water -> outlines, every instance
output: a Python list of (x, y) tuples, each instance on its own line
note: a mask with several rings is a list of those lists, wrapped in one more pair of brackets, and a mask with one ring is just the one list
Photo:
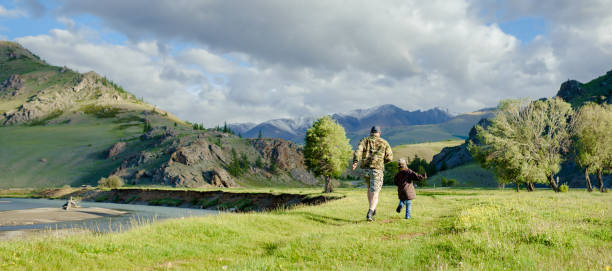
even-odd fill
[[(74, 221), (42, 224), (11, 226), (0, 226), (0, 231), (10, 231), (40, 229), (85, 229), (97, 232), (122, 231), (137, 225), (148, 224), (165, 219), (212, 215), (220, 213), (217, 211), (183, 208), (122, 204), (90, 202), (78, 202), (82, 208), (95, 207), (117, 210), (127, 212), (126, 214), (79, 221)], [(59, 208), (66, 202), (65, 200), (33, 199), (0, 198), (0, 211), (19, 210), (37, 208)]]

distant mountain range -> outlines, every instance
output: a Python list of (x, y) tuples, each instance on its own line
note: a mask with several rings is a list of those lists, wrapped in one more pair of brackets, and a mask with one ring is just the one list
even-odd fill
[[(332, 114), (332, 118), (344, 127), (352, 145), (356, 145), (360, 139), (368, 134), (371, 127), (377, 125), (382, 127), (383, 135), (393, 146), (403, 144), (416, 143), (467, 138), (470, 128), (482, 118), (491, 116), (492, 109), (484, 109), (477, 111), (453, 116), (443, 109), (435, 108), (423, 111), (419, 110), (413, 111), (404, 110), (394, 105), (388, 104), (365, 109), (359, 109), (344, 113)], [(316, 119), (315, 117), (306, 117), (293, 119), (274, 119), (259, 124), (251, 123), (240, 123), (228, 125), (232, 130), (248, 138), (257, 138), (261, 132), (262, 137), (282, 138), (299, 144), (303, 144), (306, 131)]]
[[(448, 112), (439, 108), (435, 108), (424, 111), (419, 110), (413, 111), (408, 111), (391, 104), (387, 104), (366, 109), (359, 109), (344, 113), (336, 113), (331, 117), (344, 127), (349, 137), (360, 135), (361, 136), (366, 135), (371, 127), (375, 125), (382, 127), (383, 131), (395, 127), (400, 127), (442, 123), (453, 118)], [(247, 123), (230, 124), (229, 126), (234, 132), (239, 133), (244, 137), (251, 138), (257, 137), (261, 134), (264, 137), (280, 138), (292, 141), (299, 144), (303, 143), (306, 131), (316, 119), (315, 117), (302, 117), (304, 118), (286, 119), (276, 119), (267, 121), (259, 124)]]

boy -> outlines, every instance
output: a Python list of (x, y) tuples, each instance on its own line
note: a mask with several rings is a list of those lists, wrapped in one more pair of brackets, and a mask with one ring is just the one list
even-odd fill
[(400, 213), (404, 204), (406, 206), (406, 210), (405, 219), (411, 218), (410, 214), (411, 210), (411, 201), (416, 198), (416, 195), (413, 181), (426, 179), (428, 174), (422, 175), (415, 172), (408, 168), (407, 163), (403, 158), (398, 161), (399, 172), (394, 176), (394, 182), (398, 189), (398, 195), (400, 202), (395, 212)]

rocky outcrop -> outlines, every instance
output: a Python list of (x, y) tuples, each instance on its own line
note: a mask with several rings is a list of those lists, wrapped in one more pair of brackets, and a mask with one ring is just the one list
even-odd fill
[(14, 74), (8, 78), (8, 79), (1, 83), (0, 84), (0, 95), (5, 96), (12, 96), (12, 97), (20, 95), (22, 93), (24, 89), (24, 85), (25, 81), (24, 80), (20, 75)]
[(295, 168), (305, 168), (302, 148), (295, 144), (289, 141), (281, 139), (262, 138), (260, 139), (253, 139), (249, 140), (252, 145), (260, 154), (264, 159), (276, 163), (277, 167), (283, 170), (289, 170)]
[(562, 83), (558, 92), (557, 95), (559, 97), (566, 101), (570, 101), (579, 96), (585, 95), (585, 91), (583, 87), (583, 84), (575, 80), (569, 80), (563, 83)]
[(204, 172), (203, 175), (205, 179), (208, 182), (212, 185), (218, 187), (234, 187), (238, 186), (235, 182), (234, 180), (228, 172), (223, 169), (219, 168), (215, 168), (215, 169), (208, 171)]
[(114, 144), (113, 145), (113, 146), (107, 150), (107, 154), (106, 158), (109, 159), (113, 158), (125, 150), (127, 143), (125, 142), (118, 142)]
[[(4, 113), (4, 118), (3, 125), (7, 125), (28, 122), (38, 119), (44, 118), (54, 112), (64, 111), (70, 109), (79, 109), (84, 106), (93, 105), (101, 105), (111, 107), (123, 104), (135, 102), (130, 95), (120, 93), (115, 86), (94, 72), (89, 72), (85, 74), (80, 74), (72, 72), (74, 77), (71, 83), (61, 86), (55, 86), (37, 91), (24, 103), (16, 109)], [(16, 93), (22, 91), (24, 79), (17, 76), (13, 76), (2, 85), (11, 86), (11, 89), (16, 89), (11, 93)], [(17, 90), (16, 86), (22, 87)], [(53, 77), (46, 79), (50, 81)]]
[[(474, 160), (469, 150), (468, 149), (468, 145), (470, 141), (476, 144), (480, 144), (480, 141), (477, 136), (475, 126), (470, 130), (468, 139), (462, 144), (458, 146), (448, 147), (443, 148), (440, 153), (436, 154), (432, 159), (431, 163), (435, 165), (436, 170), (447, 169), (453, 168), (473, 161)], [(491, 123), (487, 118), (483, 118), (476, 124), (486, 129)]]

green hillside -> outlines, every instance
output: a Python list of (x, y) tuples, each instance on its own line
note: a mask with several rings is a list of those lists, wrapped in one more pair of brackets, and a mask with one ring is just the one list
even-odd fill
[(409, 159), (413, 159), (416, 155), (421, 158), (425, 159), (428, 162), (430, 162), (435, 154), (438, 154), (444, 147), (448, 147), (460, 145), (465, 141), (461, 140), (445, 140), (445, 141), (422, 143), (414, 144), (410, 144), (400, 145), (392, 147), (393, 153), (396, 160), (400, 158)]
[[(96, 184), (99, 179), (111, 175), (121, 176), (128, 184), (148, 185), (152, 184), (188, 187), (224, 187), (282, 185), (302, 186), (316, 184), (317, 180), (305, 169), (300, 147), (289, 142), (271, 139), (252, 140), (242, 139), (228, 132), (195, 128), (165, 111), (138, 99), (115, 83), (93, 72), (82, 74), (63, 67), (51, 66), (18, 44), (10, 42), (0, 42), (0, 172), (0, 187), (53, 187), (68, 185)], [(232, 176), (228, 173), (233, 166)]]
[[(465, 140), (468, 136), (470, 130), (480, 119), (492, 116), (492, 110), (483, 110), (459, 115), (445, 122), (437, 124), (390, 127), (385, 129), (382, 136), (389, 142), (391, 146), (395, 146), (405, 144), (411, 144), (452, 140)], [(362, 137), (366, 135), (367, 131), (360, 134), (346, 134), (351, 140), (351, 144), (356, 145)]]
[(435, 185), (437, 187), (441, 186), (441, 178), (445, 177), (448, 179), (456, 179), (456, 186), (461, 187), (498, 187), (498, 183), (492, 171), (484, 169), (476, 162), (472, 162), (457, 167), (442, 171), (433, 176), (428, 179), (428, 184), (431, 186)]

